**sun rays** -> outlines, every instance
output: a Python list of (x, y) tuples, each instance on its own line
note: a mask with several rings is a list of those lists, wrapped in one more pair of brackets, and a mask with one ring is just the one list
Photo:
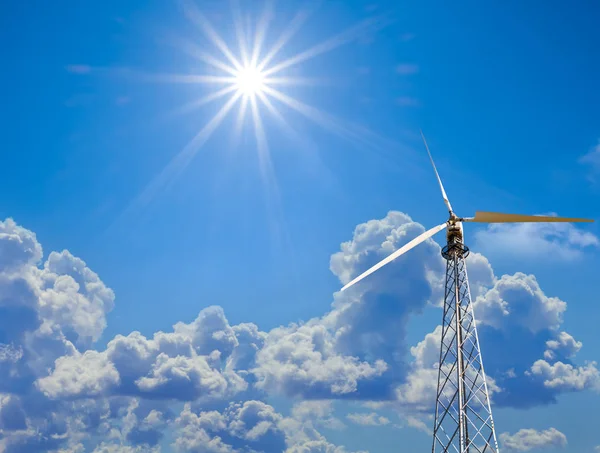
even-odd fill
[[(188, 39), (178, 39), (176, 45), (179, 50), (205, 65), (207, 72), (198, 74), (165, 74), (147, 75), (147, 80), (171, 83), (196, 84), (208, 87), (210, 91), (180, 107), (173, 113), (189, 113), (209, 104), (222, 103), (215, 114), (203, 125), (189, 142), (148, 185), (127, 211), (134, 207), (141, 208), (149, 203), (162, 191), (172, 184), (182, 173), (230, 113), (235, 115), (233, 138), (239, 137), (246, 120), (250, 120), (255, 142), (261, 176), (271, 195), (277, 190), (272, 166), (264, 113), (273, 119), (274, 123), (293, 139), (291, 135), (295, 132), (278, 107), (283, 106), (305, 117), (321, 127), (348, 140), (362, 143), (366, 140), (356, 128), (293, 97), (285, 89), (289, 87), (319, 83), (317, 79), (288, 74), (290, 70), (297, 68), (303, 63), (384, 26), (384, 21), (380, 19), (368, 19), (347, 30), (294, 55), (285, 57), (285, 47), (301, 29), (310, 15), (310, 11), (304, 10), (299, 11), (279, 36), (268, 37), (269, 25), (274, 19), (273, 3), (268, 0), (254, 25), (254, 31), (250, 32), (250, 22), (242, 20), (242, 14), (236, 2), (232, 3), (234, 33), (230, 36), (220, 35), (192, 0), (180, 0), (184, 16), (209, 40), (212, 48), (203, 47)], [(236, 46), (230, 46), (228, 42), (236, 42)]]

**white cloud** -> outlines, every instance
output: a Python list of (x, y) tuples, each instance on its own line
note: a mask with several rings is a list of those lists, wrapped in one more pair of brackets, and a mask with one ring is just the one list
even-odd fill
[(597, 236), (581, 229), (572, 223), (539, 223), (491, 224), (485, 229), (475, 231), (475, 244), (477, 249), (487, 255), (502, 258), (510, 258), (511, 260), (526, 259), (561, 261), (571, 261), (581, 257), (585, 249), (592, 248), (597, 249), (600, 245), (600, 241)]
[(412, 416), (405, 416), (405, 426), (411, 427), (420, 431), (428, 435), (432, 433), (432, 427), (419, 418)]
[(114, 444), (103, 442), (95, 448), (92, 453), (160, 453), (160, 447), (155, 447), (149, 448), (146, 446), (136, 446), (136, 447), (124, 445)]
[(77, 334), (80, 341), (89, 340), (96, 341), (105, 329), (106, 325), (105, 314), (113, 309), (115, 295), (111, 289), (106, 287), (96, 274), (87, 267), (84, 261), (74, 256), (66, 250), (60, 253), (52, 252), (44, 264), (44, 270), (39, 276), (46, 290), (41, 295), (40, 303), (42, 315), (48, 319), (52, 319), (58, 324), (65, 327), (71, 327)]
[(549, 297), (545, 295), (534, 276), (521, 273), (502, 276), (486, 294), (481, 296), (475, 301), (474, 306), (477, 321), (481, 324), (486, 324), (497, 329), (511, 329), (518, 326), (536, 333), (546, 329), (555, 330), (562, 324), (564, 312), (568, 306), (565, 302), (555, 297)]
[(586, 154), (579, 159), (580, 163), (589, 165), (595, 170), (600, 171), (600, 142), (595, 146)]
[(27, 423), (26, 416), (19, 398), (13, 395), (0, 394), (0, 431), (10, 430), (14, 430), (18, 431), (27, 429)]
[[(0, 448), (4, 453), (56, 452), (133, 453), (156, 450), (166, 430), (175, 430), (178, 450), (215, 452), (270, 451), (275, 444), (277, 451), (346, 453), (347, 449), (331, 444), (318, 430), (347, 427), (336, 415), (336, 400), (359, 400), (367, 412), (349, 414), (345, 423), (392, 426), (388, 419), (375, 413), (382, 409), (397, 409), (403, 424), (429, 432), (437, 379), (440, 333), (439, 325), (410, 349), (405, 330), (411, 318), (424, 310), (439, 307), (443, 292), (445, 264), (438, 245), (431, 239), (345, 293), (335, 293), (330, 310), (321, 317), (263, 332), (250, 322), (231, 326), (220, 307), (206, 307), (191, 323), (176, 323), (171, 332), (157, 332), (148, 337), (137, 332), (113, 337), (102, 351), (91, 348), (106, 326), (106, 315), (113, 308), (114, 294), (84, 262), (67, 251), (49, 254), (44, 263), (41, 247), (33, 233), (8, 220), (0, 223), (0, 332)], [(560, 392), (597, 390), (599, 379), (595, 363), (579, 367), (572, 363), (582, 344), (561, 328), (566, 302), (544, 294), (534, 276), (518, 273), (497, 278), (485, 256), (473, 252), (468, 260), (469, 278), (484, 351), (495, 351), (484, 356), (490, 390), (499, 406), (528, 407), (552, 402)], [(385, 218), (358, 225), (352, 237), (331, 258), (331, 270), (343, 284), (425, 230), (403, 213), (390, 212)], [(289, 416), (283, 416), (262, 399), (280, 396), (304, 397), (305, 401), (294, 405)], [(187, 403), (183, 411), (177, 402)]]
[(566, 436), (555, 428), (550, 428), (543, 431), (537, 431), (533, 429), (523, 429), (512, 435), (506, 433), (500, 434), (500, 440), (503, 445), (504, 451), (511, 452), (524, 452), (536, 449), (559, 448), (564, 448), (567, 444), (567, 440)]
[(256, 355), (263, 347), (267, 337), (267, 333), (260, 331), (256, 325), (251, 323), (243, 323), (232, 327), (237, 340), (237, 345), (233, 350), (231, 355), (228, 360), (228, 368), (243, 373), (254, 368), (256, 363)]
[(158, 395), (163, 394), (174, 395), (182, 391), (186, 396), (186, 400), (194, 400), (203, 395), (223, 395), (227, 388), (227, 381), (220, 371), (211, 367), (204, 356), (188, 357), (181, 356), (171, 357), (164, 353), (160, 353), (156, 358), (149, 375), (140, 377), (136, 382), (140, 390), (145, 393)]
[(42, 247), (37, 241), (36, 234), (16, 224), (11, 218), (0, 223), (0, 255), (2, 258), (0, 265), (0, 271), (4, 273), (8, 273), (16, 271), (25, 266), (35, 266), (42, 258)]
[(408, 376), (405, 382), (399, 385), (396, 389), (396, 400), (399, 404), (402, 410), (411, 413), (429, 413), (434, 407), (437, 388), (438, 370), (433, 368), (425, 369), (415, 368)]
[[(434, 332), (427, 334), (424, 339), (411, 349), (411, 353), (415, 359), (412, 364), (412, 368), (404, 382), (395, 388), (396, 401), (400, 409), (405, 415), (408, 424), (423, 430), (423, 423), (411, 415), (430, 415), (434, 409), (437, 391), (440, 347), (442, 327), (437, 326)], [(487, 386), (490, 397), (500, 390), (493, 378), (487, 375)], [(478, 400), (485, 401), (484, 396), (480, 395)], [(472, 371), (472, 367), (467, 369)]]
[[(411, 257), (401, 257), (347, 292), (335, 294), (331, 311), (322, 317), (313, 319), (303, 324), (277, 328), (269, 332), (262, 350), (258, 353), (254, 372), (259, 380), (258, 387), (290, 396), (298, 395), (308, 398), (353, 397), (362, 399), (391, 397), (393, 393), (392, 383), (406, 373), (405, 354), (405, 335), (406, 325), (411, 316), (422, 311), (430, 303), (439, 304), (442, 291), (444, 265), (439, 246), (430, 240), (411, 251)], [(341, 244), (341, 251), (331, 256), (330, 266), (332, 272), (344, 283), (423, 232), (424, 228), (402, 213), (390, 212), (385, 218), (367, 222), (356, 227), (352, 240)]]
[(310, 414), (316, 412), (320, 418), (329, 412), (327, 405), (309, 404), (301, 404), (294, 407), (292, 417), (285, 417), (275, 411), (273, 407), (261, 401), (246, 401), (242, 403), (231, 403), (222, 413), (217, 411), (194, 412), (188, 403), (176, 421), (177, 428), (174, 446), (179, 452), (228, 453), (250, 451), (262, 452), (279, 451), (288, 453), (297, 452), (317, 452), (348, 453), (345, 449), (329, 443), (315, 428)]
[(19, 361), (23, 356), (23, 350), (21, 346), (16, 347), (12, 345), (8, 344), (0, 344), (0, 362), (10, 362), (15, 363)]
[(353, 413), (347, 414), (346, 418), (354, 423), (359, 425), (372, 426), (388, 425), (390, 422), (390, 420), (373, 412), (371, 413)]
[(582, 367), (577, 367), (573, 365), (560, 362), (551, 364), (544, 360), (540, 359), (533, 364), (531, 368), (531, 375), (542, 378), (544, 386), (553, 389), (563, 391), (580, 391), (589, 389), (593, 390), (600, 391), (600, 372), (596, 367), (596, 363), (592, 362)]
[(553, 360), (558, 356), (570, 359), (576, 355), (582, 347), (582, 343), (575, 340), (571, 335), (566, 332), (560, 332), (556, 338), (546, 342), (547, 349), (544, 353), (544, 359)]
[(0, 310), (7, 312), (3, 317), (18, 322), (20, 328), (15, 332), (11, 332), (8, 325), (2, 326), (9, 334), (9, 339), (16, 343), (22, 342), (24, 334), (36, 332), (43, 335), (51, 332), (56, 339), (60, 337), (65, 340), (85, 346), (98, 339), (106, 326), (106, 314), (113, 309), (114, 294), (83, 261), (66, 251), (60, 253), (52, 252), (40, 270), (38, 266), (42, 257), (42, 249), (33, 233), (18, 226), (10, 219), (0, 223), (0, 250), (2, 254), (0, 265), (0, 283), (1, 287)]
[[(302, 444), (293, 445), (293, 446), (287, 449), (285, 453), (350, 453), (344, 447), (336, 446), (330, 443), (325, 440), (311, 440), (313, 441), (308, 441)], [(364, 451), (356, 452), (357, 453), (369, 453)]]
[(304, 422), (311, 422), (313, 425), (335, 430), (341, 430), (346, 428), (343, 422), (334, 416), (334, 407), (332, 401), (324, 400), (315, 400), (311, 401), (303, 401), (295, 404), (292, 409), (292, 418)]
[(467, 258), (467, 271), (471, 296), (473, 300), (486, 293), (489, 288), (492, 287), (497, 280), (491, 265), (486, 257), (479, 253), (471, 251)]
[(410, 352), (414, 359), (415, 366), (419, 368), (434, 368), (439, 362), (441, 335), (442, 337), (442, 325), (436, 327), (434, 331), (426, 335), (424, 339), (415, 346), (410, 348)]
[[(223, 366), (224, 360), (232, 354), (238, 344), (237, 338), (220, 307), (208, 307), (200, 312), (196, 320), (189, 324), (177, 323), (172, 333), (157, 332), (152, 339), (148, 339), (136, 331), (126, 337), (119, 335), (109, 342), (104, 352), (89, 351), (84, 354), (58, 359), (54, 371), (48, 376), (39, 380), (37, 384), (49, 397), (88, 397), (109, 391), (113, 395), (150, 395), (155, 398), (172, 399), (191, 401), (201, 398), (208, 399), (220, 399), (246, 390), (248, 384), (236, 372)], [(94, 370), (98, 383), (94, 384), (88, 374), (80, 371), (86, 369)], [(88, 368), (88, 362), (93, 359), (96, 365)]]
[(254, 371), (258, 379), (257, 386), (262, 389), (281, 393), (290, 396), (313, 394), (328, 397), (356, 392), (359, 380), (367, 380), (381, 375), (387, 368), (385, 362), (379, 360), (372, 364), (359, 360), (355, 357), (339, 354), (335, 349), (333, 334), (324, 326), (314, 322), (301, 326), (292, 325), (286, 328), (279, 328), (271, 331), (262, 350), (257, 355), (258, 366)]
[(55, 369), (52, 374), (37, 381), (37, 387), (50, 398), (70, 397), (78, 395), (93, 396), (98, 396), (119, 384), (119, 375), (113, 364), (109, 362), (105, 355), (91, 350), (81, 354), (77, 353), (72, 356), (61, 357), (56, 360)]
[(207, 355), (216, 350), (220, 352), (223, 357), (228, 357), (238, 344), (235, 332), (226, 319), (221, 308), (216, 306), (204, 309), (192, 323), (188, 324), (181, 322), (177, 323), (174, 327), (174, 334), (183, 336), (188, 341), (189, 341), (199, 355)]

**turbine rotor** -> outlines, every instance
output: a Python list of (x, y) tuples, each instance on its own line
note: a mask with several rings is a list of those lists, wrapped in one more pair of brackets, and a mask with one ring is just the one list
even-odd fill
[[(458, 253), (464, 257), (468, 254), (468, 249), (464, 245), (463, 222), (482, 223), (502, 223), (579, 222), (591, 222), (595, 220), (580, 218), (567, 218), (551, 216), (533, 215), (509, 214), (481, 211), (476, 211), (475, 217), (460, 217), (455, 214), (436, 167), (424, 135), (421, 130), (421, 135), (440, 187), (441, 194), (449, 213), (449, 219), (444, 223), (430, 229), (415, 238), (345, 285), (342, 289), (344, 291), (369, 275), (433, 236), (446, 227), (447, 245), (442, 252), (443, 256), (448, 253)], [(455, 248), (459, 245), (462, 252)]]

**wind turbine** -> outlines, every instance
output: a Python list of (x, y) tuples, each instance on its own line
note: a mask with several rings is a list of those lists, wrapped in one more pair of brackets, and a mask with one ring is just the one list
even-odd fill
[(446, 229), (447, 244), (442, 248), (442, 255), (446, 260), (446, 278), (435, 415), (432, 452), (483, 453), (499, 453), (486, 380), (471, 299), (465, 260), (470, 250), (464, 243), (463, 222), (486, 223), (572, 222), (594, 222), (588, 219), (511, 214), (477, 211), (474, 217), (459, 217), (454, 213), (422, 131), (422, 138), (438, 181), (444, 202), (449, 212), (449, 220), (426, 231), (345, 285), (342, 292), (410, 250), (442, 230)]

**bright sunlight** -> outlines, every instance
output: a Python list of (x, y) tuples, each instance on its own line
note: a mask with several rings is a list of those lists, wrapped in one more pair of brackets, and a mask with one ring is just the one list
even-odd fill
[(263, 93), (265, 80), (264, 74), (255, 66), (248, 66), (237, 72), (236, 81), (236, 87), (243, 95), (252, 97)]
[(243, 15), (237, 7), (233, 8), (234, 28), (239, 52), (233, 51), (198, 8), (194, 0), (181, 0), (186, 17), (204, 34), (220, 53), (220, 58), (207, 52), (205, 46), (188, 39), (177, 39), (176, 46), (195, 59), (205, 63), (211, 74), (181, 74), (157, 75), (156, 80), (177, 83), (200, 84), (215, 87), (213, 91), (177, 109), (180, 114), (226, 98), (214, 114), (189, 142), (145, 189), (133, 204), (146, 205), (181, 174), (231, 111), (238, 106), (234, 137), (239, 136), (248, 115), (252, 120), (261, 174), (267, 184), (275, 185), (267, 137), (263, 121), (264, 109), (287, 134), (299, 143), (302, 139), (280, 112), (277, 104), (290, 108), (315, 123), (354, 143), (369, 146), (373, 143), (373, 137), (365, 137), (358, 128), (346, 125), (334, 117), (287, 94), (281, 90), (287, 86), (315, 85), (315, 79), (286, 75), (286, 71), (296, 67), (301, 63), (333, 50), (385, 25), (381, 19), (368, 19), (345, 31), (294, 55), (277, 61), (282, 50), (291, 38), (296, 35), (310, 14), (307, 10), (300, 10), (277, 39), (271, 42), (268, 48), (264, 48), (268, 27), (274, 16), (273, 3), (266, 0), (264, 12), (254, 26), (242, 19)]

